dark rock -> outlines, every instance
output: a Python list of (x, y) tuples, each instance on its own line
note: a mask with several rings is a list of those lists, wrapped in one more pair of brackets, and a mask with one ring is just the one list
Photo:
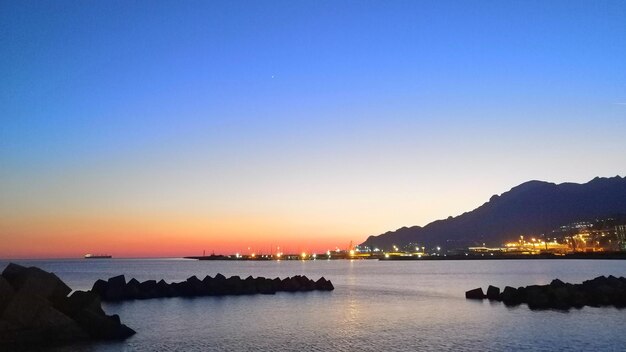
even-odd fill
[(238, 295), (243, 293), (244, 291), (243, 282), (239, 276), (232, 276), (225, 280), (224, 285), (226, 289), (225, 294), (234, 295)]
[(566, 285), (565, 283), (557, 278), (557, 279), (552, 280), (550, 284), (551, 287), (562, 287)]
[(1, 316), (4, 310), (10, 301), (13, 297), (15, 292), (14, 288), (10, 285), (8, 281), (2, 276), (0, 276), (0, 316)]
[(192, 276), (186, 280), (192, 292), (192, 295), (197, 296), (205, 295), (205, 290), (203, 284), (204, 283), (195, 276)]
[(512, 287), (508, 286), (506, 286), (503, 291), (500, 295), (500, 300), (506, 305), (511, 306), (515, 305), (519, 305), (521, 302), (520, 296), (518, 290)]
[(274, 294), (276, 293), (276, 289), (272, 280), (264, 278), (257, 278), (256, 281), (256, 286), (259, 293), (264, 294)]
[(5, 269), (3, 270), (2, 275), (12, 286), (14, 286), (20, 275), (26, 272), (27, 268), (23, 266), (13, 263), (9, 263)]
[(497, 287), (490, 285), (489, 284), (487, 291), (486, 297), (490, 300), (499, 300), (500, 293), (500, 289)]
[(136, 332), (125, 325), (119, 323), (119, 317), (115, 318), (104, 315), (100, 315), (88, 310), (82, 310), (76, 317), (75, 319), (79, 324), (92, 338), (109, 340), (116, 339), (124, 339), (133, 335)]
[(243, 282), (242, 287), (242, 294), (253, 294), (258, 293), (257, 288), (256, 281), (252, 276), (248, 276)]
[(485, 298), (485, 294), (483, 292), (482, 288), (475, 288), (477, 289), (470, 290), (465, 293), (466, 300), (467, 299), (481, 299), (481, 300)]
[(173, 291), (169, 284), (167, 284), (164, 280), (160, 280), (157, 284), (157, 288), (158, 297), (172, 297), (174, 296)]
[(549, 296), (542, 286), (533, 285), (528, 287), (526, 291), (526, 302), (530, 309), (545, 309), (550, 307), (550, 303)]
[(148, 281), (141, 282), (139, 285), (139, 298), (141, 299), (145, 299), (156, 298), (158, 295), (158, 289), (157, 282), (154, 280), (146, 280)]
[(108, 279), (107, 284), (107, 289), (103, 294), (102, 299), (108, 301), (113, 301), (122, 300), (124, 297), (126, 282), (124, 275), (120, 275)]
[(134, 278), (131, 278), (133, 279), (129, 280), (125, 287), (124, 292), (124, 298), (127, 299), (137, 299), (141, 298), (141, 294), (140, 285), (139, 281)]
[(10, 279), (7, 279), (15, 290), (27, 294), (37, 295), (53, 301), (65, 298), (72, 290), (54, 274), (45, 271), (36, 267), (25, 268), (21, 266), (13, 264), (9, 264), (3, 273), (4, 278), (7, 272)]
[(14, 325), (21, 327), (27, 327), (32, 326), (35, 319), (41, 310), (45, 307), (50, 305), (50, 302), (40, 296), (29, 293), (18, 291), (14, 296), (5, 309), (1, 317), (0, 318)]
[[(135, 332), (120, 323), (119, 316), (107, 317), (101, 307), (100, 296), (96, 291), (77, 291), (67, 298), (67, 293), (71, 290), (55, 275), (34, 267), (27, 268), (17, 265), (9, 265), (0, 278), (0, 294), (9, 298), (7, 303), (0, 312), (0, 346), (4, 349), (41, 347), (59, 343), (74, 342), (92, 338), (125, 338)], [(110, 282), (104, 286), (98, 282), (93, 286), (97, 289), (105, 288), (109, 290)], [(5, 272), (10, 279), (6, 280)]]
[(316, 282), (315, 283), (315, 288), (318, 290), (326, 291), (330, 291), (334, 290), (334, 286), (332, 285), (331, 281), (327, 280), (323, 277), (322, 277)]
[(101, 300), (99, 295), (91, 291), (75, 291), (62, 303), (57, 305), (56, 308), (70, 317), (75, 317), (81, 310), (89, 310), (100, 315), (104, 315), (105, 314), (101, 307)]
[(100, 279), (98, 279), (94, 284), (92, 287), (91, 291), (97, 294), (103, 298), (104, 294), (108, 288), (108, 282)]

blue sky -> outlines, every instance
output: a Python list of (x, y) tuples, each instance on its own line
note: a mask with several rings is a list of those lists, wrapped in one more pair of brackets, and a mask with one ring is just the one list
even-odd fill
[(0, 218), (6, 219), (3, 231), (17, 234), (24, 230), (16, 219), (36, 219), (45, 225), (52, 217), (88, 220), (95, 214), (139, 214), (148, 218), (175, 213), (210, 219), (235, 218), (292, 222), (288, 230), (266, 229), (287, 234), (294, 228), (306, 228), (324, 238), (358, 238), (406, 225), (420, 224), (475, 208), (490, 197), (529, 179), (584, 182), (596, 176), (626, 175), (626, 85), (626, 3), (621, 1), (265, 1), (0, 1), (0, 198)]

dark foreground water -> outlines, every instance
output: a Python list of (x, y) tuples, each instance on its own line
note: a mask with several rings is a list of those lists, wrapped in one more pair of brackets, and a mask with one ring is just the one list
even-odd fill
[[(89, 289), (95, 280), (121, 274), (143, 280), (164, 278), (167, 282), (184, 280), (191, 275), (203, 276), (216, 274), (248, 276), (283, 277), (301, 274), (313, 279), (324, 276), (335, 284), (334, 292), (284, 293), (265, 295), (220, 297), (171, 298), (103, 304), (107, 314), (119, 314), (123, 322), (137, 331), (136, 335), (123, 342), (76, 345), (54, 351), (326, 351), (414, 351), (418, 350), (491, 351), (626, 351), (626, 311), (613, 308), (586, 308), (568, 311), (531, 311), (525, 306), (509, 308), (499, 303), (468, 301), (463, 297), (466, 290), (491, 284), (501, 287), (548, 283), (555, 278), (574, 283), (602, 275), (626, 276), (626, 261), (614, 260), (438, 261), (385, 262), (363, 260), (256, 262), (193, 261), (168, 259), (156, 260), (114, 260), (18, 261), (22, 265), (34, 265), (56, 273), (74, 289)], [(0, 269), (4, 268), (7, 262), (0, 262)]]

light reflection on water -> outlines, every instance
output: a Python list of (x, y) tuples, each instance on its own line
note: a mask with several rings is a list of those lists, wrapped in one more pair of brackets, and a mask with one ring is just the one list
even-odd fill
[(326, 351), (332, 349), (343, 351), (488, 350), (570, 351), (575, 350), (622, 350), (626, 343), (623, 325), (626, 320), (626, 311), (613, 308), (586, 308), (565, 313), (554, 311), (530, 311), (524, 306), (509, 308), (497, 303), (466, 301), (463, 293), (469, 289), (490, 284), (501, 287), (548, 283), (556, 277), (568, 282), (579, 282), (601, 275), (626, 276), (626, 261), (578, 261), (574, 260), (391, 262), (365, 261), (330, 261), (238, 262), (171, 260), (70, 260), (21, 262), (27, 265), (36, 265), (55, 272), (74, 289), (88, 289), (96, 279), (122, 274), (142, 280), (163, 278), (169, 281), (181, 281), (192, 275), (202, 278), (219, 272), (225, 275), (280, 277), (302, 274), (314, 279), (324, 276), (332, 281), (336, 288), (334, 292), (282, 293), (271, 295), (156, 299), (104, 305), (108, 314), (120, 314), (123, 321), (139, 333), (124, 342), (76, 345), (56, 351), (143, 351), (164, 350), (168, 351), (247, 350), (265, 351), (288, 350)]

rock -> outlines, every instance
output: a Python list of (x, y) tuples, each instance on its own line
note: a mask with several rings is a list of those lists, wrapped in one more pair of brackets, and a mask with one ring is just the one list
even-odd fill
[(283, 291), (290, 292), (294, 292), (298, 291), (302, 288), (301, 287), (298, 281), (295, 277), (291, 278), (290, 277), (283, 279), (281, 282), (281, 290)]
[(500, 296), (499, 300), (501, 300), (504, 304), (509, 306), (518, 305), (521, 303), (521, 300), (517, 289), (514, 288), (509, 286), (506, 286)]
[(555, 289), (551, 283), (550, 287), (552, 288), (548, 291), (550, 303), (551, 307), (556, 309), (565, 310), (569, 309), (572, 305), (572, 294), (571, 290), (565, 284), (561, 285), (557, 285)]
[(122, 300), (124, 297), (126, 282), (124, 275), (120, 275), (107, 279), (107, 286), (106, 290), (103, 294), (102, 299), (108, 301), (115, 301)]
[(15, 290), (24, 293), (37, 295), (53, 301), (62, 299), (68, 295), (71, 291), (69, 287), (53, 273), (50, 273), (36, 267), (25, 268), (15, 264), (9, 264), (3, 273), (3, 275)]
[(104, 294), (108, 288), (108, 282), (100, 279), (98, 279), (94, 284), (92, 287), (91, 291), (101, 296), (102, 298), (104, 295)]
[(497, 287), (490, 285), (489, 284), (487, 291), (486, 297), (490, 300), (499, 300), (500, 293), (500, 289)]
[(526, 293), (526, 302), (530, 309), (545, 309), (550, 307), (550, 302), (549, 298), (547, 294), (541, 286), (534, 285), (527, 287)]
[(225, 294), (233, 295), (237, 295), (242, 294), (244, 290), (243, 286), (243, 282), (239, 276), (232, 276), (225, 280), (224, 286), (226, 289)]
[(276, 289), (272, 280), (264, 278), (257, 278), (256, 281), (256, 286), (259, 293), (264, 294), (274, 294), (276, 293)]
[(91, 291), (74, 291), (70, 297), (61, 304), (57, 306), (59, 310), (70, 317), (75, 317), (80, 311), (85, 310), (89, 310), (100, 315), (104, 315), (105, 314), (101, 307), (101, 300), (99, 295)]
[(0, 276), (0, 316), (1, 316), (4, 310), (14, 296), (15, 290), (3, 276)]
[(172, 289), (164, 280), (160, 280), (157, 284), (157, 288), (158, 297), (172, 297), (173, 295)]
[(41, 310), (45, 307), (50, 305), (49, 301), (42, 297), (34, 294), (17, 291), (14, 296), (5, 309), (1, 317), (0, 318), (12, 324), (23, 328), (32, 326), (35, 319)]
[(133, 278), (127, 282), (124, 291), (124, 299), (137, 299), (141, 298), (141, 294), (140, 285), (139, 281), (134, 278)]
[(557, 278), (557, 279), (552, 280), (552, 283), (551, 281), (550, 286), (555, 287), (561, 287), (565, 286), (565, 283)]
[(26, 271), (27, 269), (26, 267), (13, 263), (9, 263), (5, 269), (3, 270), (2, 275), (11, 285), (15, 285), (15, 283), (20, 275)]
[(78, 341), (87, 339), (89, 336), (74, 320), (55, 309), (50, 306), (45, 306), (36, 316), (31, 325), (34, 329), (38, 329), (42, 335), (44, 341), (52, 340), (61, 342), (72, 341)]
[(156, 298), (158, 295), (158, 288), (156, 280), (147, 280), (145, 281), (140, 283), (138, 287), (139, 291), (139, 296), (137, 297), (141, 299), (145, 299)]
[(193, 295), (198, 296), (206, 295), (206, 291), (204, 288), (203, 281), (199, 280), (195, 275), (190, 277), (185, 281), (188, 283)]
[(330, 291), (334, 290), (334, 286), (332, 285), (331, 281), (327, 280), (323, 277), (322, 277), (316, 282), (315, 283), (315, 287), (317, 290)]
[(256, 280), (251, 276), (249, 276), (243, 281), (242, 286), (242, 294), (253, 294), (258, 293), (257, 289)]
[[(102, 309), (98, 292), (94, 291), (77, 291), (67, 298), (67, 293), (72, 290), (55, 275), (34, 267), (26, 268), (11, 263), (0, 277), (0, 296), (9, 297), (0, 314), (0, 345), (3, 349), (29, 349), (63, 343), (80, 341), (91, 338), (126, 338), (135, 332), (120, 323), (119, 316), (107, 317)], [(106, 288), (105, 292), (109, 291), (112, 282), (114, 288), (116, 279), (105, 282), (105, 287), (99, 281), (93, 286), (98, 290)]]
[(104, 315), (100, 315), (88, 310), (83, 310), (75, 318), (82, 328), (88, 333), (90, 337), (97, 339), (104, 339), (108, 340), (117, 339), (124, 339), (133, 335), (136, 332), (125, 325), (119, 323), (119, 316), (117, 319)]
[(551, 309), (567, 310), (571, 308), (581, 308), (585, 306), (599, 307), (606, 306), (614, 306), (619, 308), (626, 307), (626, 278), (611, 276), (600, 276), (593, 279), (584, 281), (582, 284), (574, 284), (566, 283), (558, 279), (554, 279), (549, 285), (532, 285), (525, 287), (520, 287), (517, 289), (507, 286), (503, 292), (499, 295), (499, 299), (503, 301), (506, 305), (513, 305), (523, 303), (527, 303), (530, 309)]
[(465, 293), (466, 300), (467, 299), (481, 299), (481, 300), (485, 298), (482, 288), (475, 288), (477, 289), (470, 290)]

